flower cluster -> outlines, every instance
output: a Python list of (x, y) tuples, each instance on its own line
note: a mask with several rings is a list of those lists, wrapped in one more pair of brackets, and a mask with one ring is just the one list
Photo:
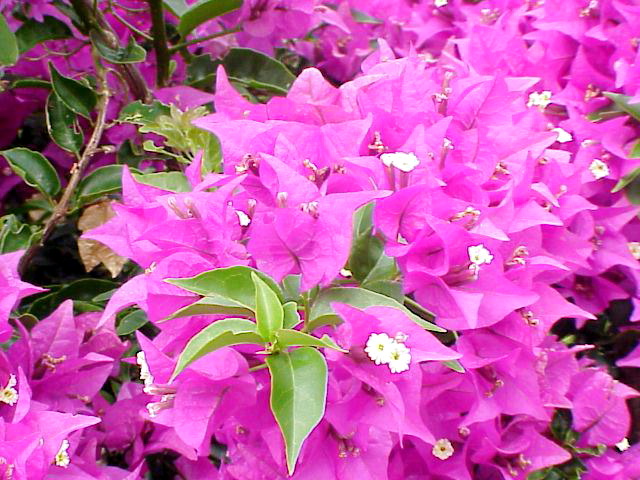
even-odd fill
[(410, 349), (406, 347), (404, 343), (406, 335), (400, 332), (394, 338), (390, 338), (386, 333), (376, 334), (371, 334), (367, 341), (365, 351), (371, 360), (377, 365), (384, 364), (388, 366), (391, 373), (400, 373), (409, 369), (411, 358)]

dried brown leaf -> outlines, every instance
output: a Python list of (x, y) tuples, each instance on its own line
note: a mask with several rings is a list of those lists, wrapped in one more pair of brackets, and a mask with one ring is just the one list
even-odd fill
[[(102, 263), (114, 278), (122, 271), (127, 259), (118, 255), (109, 248), (101, 243), (91, 239), (80, 238), (77, 243), (80, 256), (87, 273), (97, 266)], [(84, 232), (97, 227), (105, 223), (115, 215), (108, 200), (90, 206), (85, 209), (78, 221), (78, 228)]]

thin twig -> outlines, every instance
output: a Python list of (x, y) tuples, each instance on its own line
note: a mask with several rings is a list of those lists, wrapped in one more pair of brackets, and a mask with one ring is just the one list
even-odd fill
[(120, 9), (133, 13), (142, 13), (147, 11), (147, 9), (145, 8), (138, 8), (130, 7), (123, 5), (119, 4), (118, 2), (114, 0), (114, 2)]
[(55, 206), (52, 214), (47, 221), (44, 227), (40, 241), (30, 247), (21, 259), (19, 267), (20, 274), (23, 275), (37, 251), (47, 240), (61, 220), (65, 218), (72, 197), (80, 181), (85, 170), (94, 154), (101, 150), (99, 145), (105, 129), (107, 112), (110, 95), (106, 80), (107, 71), (100, 63), (99, 59), (95, 58), (96, 67), (98, 100), (97, 105), (97, 118), (90, 138), (81, 156), (71, 169), (71, 176), (61, 198)]
[(166, 27), (164, 17), (163, 0), (148, 0), (151, 16), (152, 23), (151, 30), (153, 37), (153, 41), (156, 58), (156, 82), (158, 87), (162, 87), (166, 86), (169, 80), (170, 72), (170, 66), (171, 54), (167, 42)]
[(134, 26), (118, 13), (116, 8), (114, 8), (112, 0), (109, 0), (109, 10), (116, 20), (117, 20), (126, 27), (134, 33), (151, 42), (153, 39), (150, 35)]
[(200, 43), (217, 38), (231, 34), (239, 32), (243, 29), (239, 26), (231, 29), (225, 30), (209, 35), (202, 37), (197, 38), (174, 45), (168, 50), (172, 53), (177, 51), (188, 46)]
[[(70, 0), (75, 11), (82, 21), (84, 25), (84, 32), (88, 35), (91, 31), (95, 32), (100, 40), (112, 50), (118, 50), (121, 48), (116, 33), (108, 22), (107, 23), (102, 14), (99, 10), (94, 11), (91, 5), (87, 3), (87, 0)], [(121, 71), (132, 94), (136, 99), (141, 100), (146, 103), (150, 103), (152, 99), (151, 93), (144, 79), (138, 69), (133, 64), (119, 64), (115, 66)]]

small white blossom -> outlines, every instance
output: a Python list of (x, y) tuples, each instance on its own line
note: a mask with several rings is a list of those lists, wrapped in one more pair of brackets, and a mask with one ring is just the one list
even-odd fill
[(447, 149), (448, 150), (452, 150), (454, 149), (454, 145), (452, 141), (449, 139), (445, 137), (443, 140), (443, 148)]
[(629, 242), (628, 244), (628, 248), (631, 253), (636, 260), (640, 260), (640, 242)]
[(559, 127), (555, 128), (551, 129), (553, 130), (550, 130), (558, 134), (556, 141), (560, 143), (565, 143), (570, 142), (574, 139), (573, 138), (571, 134), (565, 130)]
[(625, 437), (623, 440), (615, 444), (616, 448), (618, 448), (618, 450), (622, 452), (630, 448), (630, 444), (627, 438)]
[(437, 458), (441, 460), (445, 460), (452, 456), (454, 452), (453, 446), (449, 440), (445, 438), (436, 441), (434, 445), (432, 450), (432, 454)]
[(610, 173), (610, 169), (606, 163), (599, 159), (594, 159), (588, 168), (596, 180), (598, 180), (607, 177)]
[(381, 155), (380, 157), (382, 161), (385, 166), (392, 166), (404, 172), (410, 172), (418, 166), (420, 162), (414, 153), (398, 152), (392, 153), (386, 153)]
[(70, 445), (68, 440), (64, 439), (58, 451), (55, 456), (55, 460), (54, 461), (55, 465), (65, 468), (69, 466), (70, 462), (70, 458), (67, 452)]
[(0, 391), (0, 402), (5, 403), (12, 406), (17, 402), (18, 398), (18, 393), (15, 387), (17, 383), (15, 375), (11, 374), (8, 381), (7, 385)]
[(340, 270), (340, 275), (343, 277), (347, 278), (351, 278), (353, 275), (351, 271), (348, 269), (344, 268)]
[(369, 337), (366, 344), (365, 351), (371, 360), (375, 362), (377, 365), (389, 363), (391, 350), (394, 341), (385, 333), (375, 334), (377, 333), (372, 333)]
[(140, 379), (144, 381), (145, 386), (152, 385), (155, 381), (153, 376), (150, 371), (145, 355), (144, 351), (141, 351), (136, 354), (137, 363), (140, 367)]
[(244, 227), (248, 226), (251, 222), (251, 220), (249, 216), (244, 212), (239, 210), (236, 210), (235, 212), (239, 220), (240, 226)]
[(391, 373), (400, 373), (409, 369), (411, 358), (410, 350), (404, 343), (400, 343), (393, 341), (390, 348), (388, 365)]
[(551, 101), (552, 93), (546, 90), (541, 92), (532, 92), (529, 96), (528, 102), (527, 103), (527, 107), (531, 107), (536, 106), (542, 109), (546, 108)]
[(438, 8), (445, 6), (448, 4), (448, 0), (434, 0), (434, 5)]
[(397, 332), (394, 338), (394, 341), (398, 343), (404, 343), (407, 341), (408, 337), (408, 335), (403, 332)]
[(468, 247), (468, 254), (470, 262), (477, 267), (484, 264), (490, 264), (494, 257), (484, 245), (480, 244), (478, 245)]

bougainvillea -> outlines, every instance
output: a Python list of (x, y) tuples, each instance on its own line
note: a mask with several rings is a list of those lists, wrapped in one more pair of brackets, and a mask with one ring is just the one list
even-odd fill
[(0, 479), (7, 479), (405, 479), (631, 479), (637, 475), (639, 428), (640, 223), (638, 216), (640, 159), (640, 8), (631, 0), (462, 1), (180, 0), (0, 1), (1, 76), (0, 285)]

